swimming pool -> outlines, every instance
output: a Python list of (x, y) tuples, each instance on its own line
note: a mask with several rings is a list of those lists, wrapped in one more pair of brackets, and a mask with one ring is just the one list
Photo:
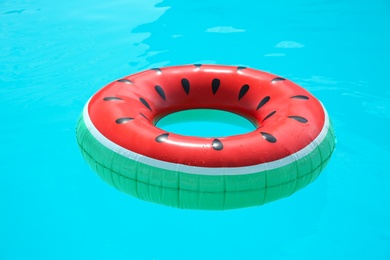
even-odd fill
[[(0, 259), (325, 259), (390, 259), (390, 211), (389, 172), (390, 140), (388, 133), (390, 122), (390, 94), (386, 82), (389, 69), (390, 47), (390, 5), (385, 1), (376, 0), (369, 4), (365, 1), (246, 1), (244, 5), (231, 1), (182, 1), (176, 0), (154, 1), (88, 1), (78, 2), (41, 0), (34, 3), (4, 0), (0, 5), (0, 88), (2, 119), (0, 134), (2, 170), (0, 176)], [(315, 182), (290, 197), (259, 207), (228, 211), (200, 211), (175, 209), (142, 201), (121, 193), (102, 182), (83, 161), (76, 144), (74, 128), (83, 106), (90, 96), (107, 83), (126, 75), (154, 67), (195, 63), (230, 64), (250, 67), (271, 72), (294, 81), (307, 89), (324, 103), (333, 121), (338, 143), (330, 163)]]

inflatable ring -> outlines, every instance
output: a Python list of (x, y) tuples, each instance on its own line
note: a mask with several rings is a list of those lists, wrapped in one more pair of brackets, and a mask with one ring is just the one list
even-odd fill
[[(111, 83), (97, 92), (87, 103), (77, 125), (77, 141), (85, 159), (101, 178), (118, 189), (141, 199), (180, 208), (213, 209), (228, 209), (260, 205), (292, 194), (315, 180), (327, 163), (335, 147), (335, 138), (332, 126), (327, 113), (322, 104), (306, 90), (286, 79), (264, 72), (244, 67), (208, 65), (190, 65), (152, 69), (128, 76)], [(225, 137), (205, 138), (180, 135), (162, 130), (156, 126), (156, 122), (163, 117), (172, 113), (184, 110), (201, 108), (223, 110), (238, 114), (250, 120), (257, 127), (254, 131), (244, 134)]]

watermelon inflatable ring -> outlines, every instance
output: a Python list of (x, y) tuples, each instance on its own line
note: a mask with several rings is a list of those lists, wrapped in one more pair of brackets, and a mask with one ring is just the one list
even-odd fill
[[(121, 191), (141, 199), (180, 208), (223, 210), (260, 205), (292, 194), (315, 180), (328, 162), (335, 147), (335, 135), (327, 113), (322, 104), (306, 90), (286, 79), (264, 72), (244, 67), (240, 67), (196, 64), (152, 69), (128, 76), (111, 83), (97, 92), (86, 104), (77, 126), (77, 141), (84, 158), (92, 168), (104, 180)], [(215, 109), (235, 113), (244, 117), (251, 121), (257, 129), (248, 133), (224, 137), (207, 138), (179, 135), (156, 127), (156, 122), (168, 114), (189, 109)]]

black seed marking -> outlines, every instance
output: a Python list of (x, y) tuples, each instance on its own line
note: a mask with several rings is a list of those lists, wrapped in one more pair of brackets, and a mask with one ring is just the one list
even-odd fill
[(279, 81), (283, 81), (287, 79), (281, 77), (277, 77), (273, 79), (272, 78), (271, 83), (274, 83)]
[(240, 100), (248, 91), (250, 87), (248, 87), (250, 86), (246, 84), (242, 86), (240, 90), (238, 100)]
[(162, 134), (156, 137), (155, 139), (156, 141), (162, 143), (160, 142), (164, 142), (168, 139), (169, 133), (166, 133)]
[(271, 143), (275, 143), (277, 140), (274, 136), (268, 133), (264, 132), (260, 132), (264, 139)]
[(152, 68), (151, 70), (157, 71), (157, 72), (161, 73), (162, 72), (160, 68)]
[(307, 100), (310, 98), (304, 95), (297, 95), (295, 96), (289, 97), (291, 98), (302, 99)]
[(190, 88), (190, 83), (188, 79), (184, 78), (181, 80), (181, 82), (182, 86), (187, 95), (189, 94)]
[(150, 120), (142, 113), (139, 114), (150, 122)]
[(165, 102), (166, 100), (166, 98), (165, 93), (161, 86), (157, 85), (156, 84), (155, 89), (160, 96)]
[(220, 84), (220, 80), (218, 78), (214, 78), (212, 81), (212, 91), (214, 95), (215, 95), (219, 88)]
[(123, 117), (125, 118), (120, 118), (116, 119), (115, 123), (116, 122), (118, 124), (123, 124), (128, 122), (134, 119), (135, 118), (127, 117)]
[(267, 119), (272, 116), (277, 112), (275, 111), (272, 112), (265, 117), (262, 121), (263, 122)]
[(142, 98), (139, 98), (139, 99), (143, 105), (145, 105), (151, 112), (152, 110), (150, 106), (146, 100)]
[(306, 118), (298, 116), (288, 116), (288, 118), (291, 118), (296, 120), (302, 123), (307, 123), (308, 121)]
[(123, 100), (123, 99), (116, 97), (104, 97), (103, 100), (106, 101), (112, 101), (119, 100)]
[(195, 64), (193, 65), (197, 68), (199, 68), (203, 65), (201, 64)]
[(128, 84), (132, 84), (134, 83), (130, 80), (126, 79), (120, 79), (116, 81), (119, 82), (120, 82)]
[(212, 143), (212, 147), (213, 149), (219, 151), (217, 150), (221, 150), (223, 149), (223, 145), (221, 141), (217, 139), (214, 139)]
[(247, 68), (247, 67), (242, 66), (238, 66), (237, 69), (237, 71), (240, 71)]
[(270, 96), (267, 96), (263, 98), (259, 103), (256, 109), (257, 110), (258, 110), (270, 100)]

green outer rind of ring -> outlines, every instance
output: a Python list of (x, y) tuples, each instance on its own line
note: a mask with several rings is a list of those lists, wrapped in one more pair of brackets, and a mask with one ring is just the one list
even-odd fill
[(163, 169), (141, 163), (116, 153), (100, 143), (91, 133), (84, 122), (83, 116), (80, 116), (76, 130), (76, 136), (79, 147), (84, 158), (93, 170), (105, 181), (119, 190), (140, 199), (178, 208), (197, 209), (220, 210), (257, 206), (288, 196), (306, 186), (317, 178), (328, 162), (335, 147), (335, 135), (330, 121), (328, 131), (322, 142), (313, 150), (305, 156), (291, 163), (278, 168), (249, 174), (233, 175), (203, 175)]

